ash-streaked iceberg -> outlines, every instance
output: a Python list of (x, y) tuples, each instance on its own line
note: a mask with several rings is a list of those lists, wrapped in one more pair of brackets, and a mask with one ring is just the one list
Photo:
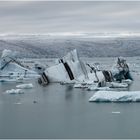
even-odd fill
[[(73, 86), (76, 88), (87, 88), (90, 86), (88, 85), (93, 85), (96, 83), (97, 83), (97, 87), (105, 87), (107, 82), (111, 83), (110, 86), (112, 88), (124, 88), (128, 87), (127, 81), (124, 83), (119, 83), (117, 82), (122, 82), (122, 80), (126, 80), (129, 79), (130, 75), (129, 72), (129, 68), (127, 68), (127, 72), (129, 76), (124, 76), (127, 75), (126, 74), (125, 70), (121, 71), (120, 70), (117, 74), (117, 77), (119, 77), (119, 81), (117, 81), (115, 77), (114, 78), (111, 70), (100, 70), (99, 67), (93, 66), (92, 66), (89, 64), (88, 63), (84, 64), (79, 57), (76, 48), (68, 53), (63, 57), (59, 59), (58, 58), (56, 62), (53, 66), (47, 67), (38, 80), (38, 82), (42, 85), (46, 85), (50, 82), (53, 83), (51, 82), (67, 83), (72, 83), (76, 84)], [(127, 66), (126, 61), (124, 61), (126, 66)], [(119, 57), (117, 60), (121, 60)]]
[(78, 56), (76, 49), (72, 51), (70, 51), (67, 55), (66, 54), (63, 58), (59, 59), (58, 63), (53, 66), (46, 68), (46, 69), (42, 75), (43, 76), (39, 79), (39, 83), (41, 83), (45, 81), (47, 82), (45, 83), (52, 82), (70, 82), (71, 84), (71, 81), (79, 82), (86, 81), (84, 80), (89, 79), (88, 74), (86, 68), (84, 64), (80, 59)]
[(16, 53), (10, 50), (6, 50), (6, 48), (2, 53), (0, 61), (0, 80), (1, 82), (14, 81), (14, 82), (19, 80), (20, 78), (20, 81), (25, 79), (35, 78), (39, 77), (39, 74), (36, 72), (28, 68), (27, 68), (20, 63), (17, 59), (16, 57)]

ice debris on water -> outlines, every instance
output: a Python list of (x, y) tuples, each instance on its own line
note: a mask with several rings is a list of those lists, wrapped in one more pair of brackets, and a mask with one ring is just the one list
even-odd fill
[(127, 88), (128, 86), (128, 84), (126, 83), (121, 83), (111, 82), (110, 88)]
[(29, 89), (33, 88), (33, 84), (31, 83), (27, 84), (21, 84), (16, 86), (17, 88), (24, 89)]
[(29, 89), (33, 88), (33, 84), (31, 83), (29, 84), (21, 84), (16, 86), (16, 88), (17, 88), (19, 89), (14, 89), (6, 90), (5, 93), (10, 94), (23, 94), (24, 93), (23, 89)]
[(93, 86), (89, 86), (88, 89), (89, 91), (93, 91), (104, 90), (102, 91), (107, 90), (107, 91), (111, 89), (108, 87), (101, 87)]
[(25, 92), (21, 89), (13, 89), (9, 90), (6, 90), (6, 94), (23, 94)]
[(78, 83), (77, 85), (77, 82), (74, 86), (74, 88), (86, 88), (90, 85), (84, 84), (82, 84)]
[(13, 104), (20, 105), (23, 103), (20, 102), (18, 102)]
[(97, 86), (97, 84), (95, 83), (92, 82), (94, 81), (84, 81), (86, 82), (76, 83), (75, 83), (73, 87), (76, 88), (88, 88), (90, 86)]

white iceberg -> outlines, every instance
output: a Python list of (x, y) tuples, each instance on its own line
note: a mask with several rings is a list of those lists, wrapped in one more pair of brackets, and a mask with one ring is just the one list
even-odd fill
[(70, 81), (82, 81), (88, 78), (88, 74), (85, 66), (81, 60), (79, 59), (76, 49), (72, 51), (71, 51), (65, 56), (61, 59), (58, 61), (60, 62), (55, 65), (47, 68), (46, 69), (42, 75), (42, 76), (39, 81), (40, 84), (45, 81), (46, 85), (49, 82), (63, 82), (65, 81), (66, 83), (70, 83)]
[[(46, 68), (42, 75), (39, 79), (38, 82), (43, 85), (47, 85), (49, 82), (53, 82), (76, 83), (75, 87), (83, 87), (82, 83), (86, 83), (88, 85), (89, 83), (93, 83), (94, 81), (98, 81), (100, 82), (104, 80), (105, 80), (104, 76), (102, 72), (103, 71), (97, 71), (95, 75), (94, 71), (93, 73), (90, 73), (87, 69), (85, 65), (80, 59), (78, 56), (76, 49), (75, 49), (71, 51), (66, 55), (62, 58), (58, 60), (57, 58), (57, 63), (53, 66)], [(81, 83), (81, 85), (79, 84), (80, 83)]]
[[(87, 88), (89, 84), (90, 85), (92, 85), (94, 83), (98, 83), (100, 87), (106, 86), (106, 82), (110, 82), (111, 83), (110, 86), (112, 88), (124, 88), (128, 87), (128, 82), (131, 82), (129, 81), (125, 81), (122, 83), (112, 83), (113, 79), (111, 71), (101, 70), (98, 67), (94, 66), (89, 65), (91, 64), (86, 63), (86, 65), (82, 62), (78, 56), (76, 49), (75, 49), (71, 51), (66, 55), (60, 59), (57, 59), (57, 61), (54, 66), (47, 67), (38, 80), (38, 83), (42, 85), (46, 85), (50, 82), (59, 82), (62, 84), (75, 83), (74, 87), (77, 88)], [(85, 66), (87, 65), (88, 67)]]
[(40, 75), (36, 72), (24, 67), (18, 60), (17, 62), (17, 59), (15, 55), (15, 52), (13, 52), (10, 50), (4, 50), (2, 53), (2, 55), (0, 61), (0, 77), (1, 77), (0, 81), (11, 81), (9, 82), (14, 81), (19, 81), (20, 78), (20, 80), (22, 79), (24, 80), (25, 79), (38, 78), (39, 76)]
[(9, 94), (23, 94), (25, 92), (21, 89), (10, 89), (12, 90), (8, 90), (4, 93)]
[(27, 84), (21, 84), (16, 86), (17, 88), (24, 89), (29, 89), (33, 88), (33, 84), (31, 83)]
[(140, 91), (98, 91), (88, 100), (91, 102), (139, 102), (140, 100)]

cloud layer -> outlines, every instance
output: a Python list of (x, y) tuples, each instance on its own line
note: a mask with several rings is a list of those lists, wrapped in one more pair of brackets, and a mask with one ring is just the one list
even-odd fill
[(92, 1), (86, 2), (82, 1), (77, 2), (71, 1), (72, 2), (52, 1), (38, 1), (34, 1), (27, 2), (29, 1), (13, 2), (4, 2), (0, 1), (0, 33), (34, 33), (67, 32), (140, 32), (140, 3), (139, 1), (135, 2), (98, 2)]

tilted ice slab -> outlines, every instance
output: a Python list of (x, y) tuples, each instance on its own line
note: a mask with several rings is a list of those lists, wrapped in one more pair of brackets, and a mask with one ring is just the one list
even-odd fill
[(11, 82), (18, 81), (16, 82), (26, 79), (38, 78), (40, 75), (36, 72), (28, 68), (24, 67), (21, 63), (17, 61), (16, 54), (16, 52), (12, 52), (11, 50), (5, 50), (7, 49), (3, 50), (2, 55), (0, 59), (0, 73), (1, 79), (0, 77), (0, 82)]
[(21, 84), (16, 86), (17, 88), (24, 89), (29, 89), (33, 88), (33, 84), (31, 83), (27, 84)]
[(98, 91), (89, 99), (90, 103), (91, 101), (96, 102), (139, 102), (140, 100), (140, 91)]
[(59, 60), (58, 64), (55, 65), (47, 68), (46, 69), (44, 72), (46, 75), (50, 83), (51, 82), (64, 82), (69, 83), (71, 81), (83, 81), (83, 80), (87, 79), (88, 75), (85, 65), (83, 63), (79, 58), (76, 50), (72, 50), (74, 51), (71, 51), (61, 59)]

